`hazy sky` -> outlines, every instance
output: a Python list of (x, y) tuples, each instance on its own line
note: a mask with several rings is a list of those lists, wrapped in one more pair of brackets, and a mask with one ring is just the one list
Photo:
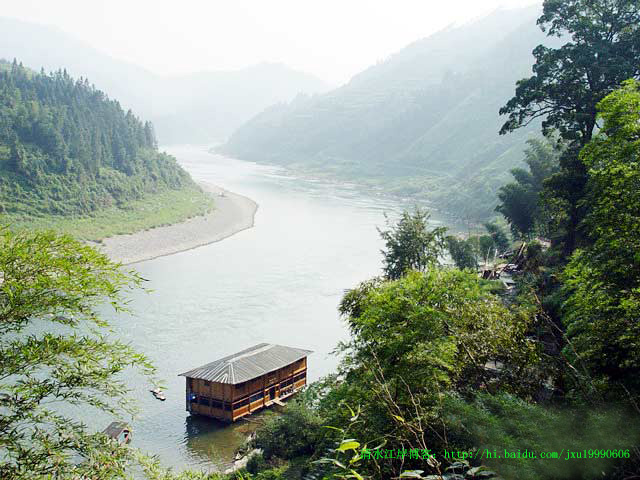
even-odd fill
[(535, 0), (321, 0), (181, 0), (0, 0), (0, 15), (56, 26), (114, 57), (126, 60), (163, 74), (184, 73), (205, 70), (235, 69), (261, 62), (280, 62), (297, 69), (312, 73), (333, 84), (346, 82), (351, 76), (414, 41), (453, 23), (462, 23), (487, 13), (500, 6), (513, 7), (542, 3)]

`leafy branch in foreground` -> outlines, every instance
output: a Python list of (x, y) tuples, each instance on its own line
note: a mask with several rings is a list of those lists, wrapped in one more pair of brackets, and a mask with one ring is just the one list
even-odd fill
[(127, 396), (128, 390), (120, 375), (131, 367), (148, 376), (154, 371), (146, 357), (108, 335), (108, 323), (99, 315), (98, 306), (108, 301), (117, 312), (128, 309), (122, 294), (141, 284), (142, 278), (132, 271), (126, 271), (99, 252), (69, 237), (51, 233), (14, 233), (4, 227), (0, 233), (0, 477), (7, 479), (39, 478), (49, 476), (60, 478), (111, 478), (123, 476), (125, 467), (134, 460), (131, 450), (87, 429), (70, 411), (101, 411), (120, 417), (135, 411)]

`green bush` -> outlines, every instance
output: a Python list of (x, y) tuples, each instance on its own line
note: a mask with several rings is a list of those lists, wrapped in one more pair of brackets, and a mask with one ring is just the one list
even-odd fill
[(264, 470), (267, 466), (266, 462), (262, 453), (257, 453), (249, 457), (246, 467), (247, 471), (252, 474), (256, 474), (261, 471)]
[(312, 454), (322, 440), (323, 432), (323, 424), (321, 418), (314, 412), (299, 402), (291, 401), (282, 415), (270, 417), (256, 432), (255, 445), (263, 450), (264, 458), (268, 460), (274, 456), (287, 460), (299, 456)]

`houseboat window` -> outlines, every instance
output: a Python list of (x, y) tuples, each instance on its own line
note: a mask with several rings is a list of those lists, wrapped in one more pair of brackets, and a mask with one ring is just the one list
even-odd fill
[(296, 382), (306, 377), (306, 372), (303, 372), (298, 374), (293, 377), (293, 381)]
[(203, 396), (199, 397), (199, 401), (198, 403), (202, 405), (210, 406), (210, 399), (206, 397), (201, 397)]
[(263, 392), (258, 392), (250, 397), (250, 402), (252, 403), (259, 400), (263, 398), (264, 396)]
[(293, 379), (291, 378), (288, 379), (280, 383), (281, 388), (287, 387), (293, 383)]
[(211, 405), (213, 408), (222, 409), (223, 407), (223, 402), (218, 400), (212, 399), (211, 400)]

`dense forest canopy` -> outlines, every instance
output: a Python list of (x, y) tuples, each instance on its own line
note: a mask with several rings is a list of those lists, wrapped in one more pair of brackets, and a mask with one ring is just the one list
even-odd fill
[(85, 79), (74, 80), (64, 70), (49, 74), (32, 72), (15, 62), (0, 64), (0, 205), (3, 212), (36, 216), (47, 215), (89, 214), (103, 207), (124, 205), (128, 201), (141, 198), (150, 193), (194, 185), (189, 176), (172, 157), (159, 152), (152, 124), (138, 119), (131, 111), (125, 112), (117, 101), (109, 99), (104, 93), (96, 89)]

